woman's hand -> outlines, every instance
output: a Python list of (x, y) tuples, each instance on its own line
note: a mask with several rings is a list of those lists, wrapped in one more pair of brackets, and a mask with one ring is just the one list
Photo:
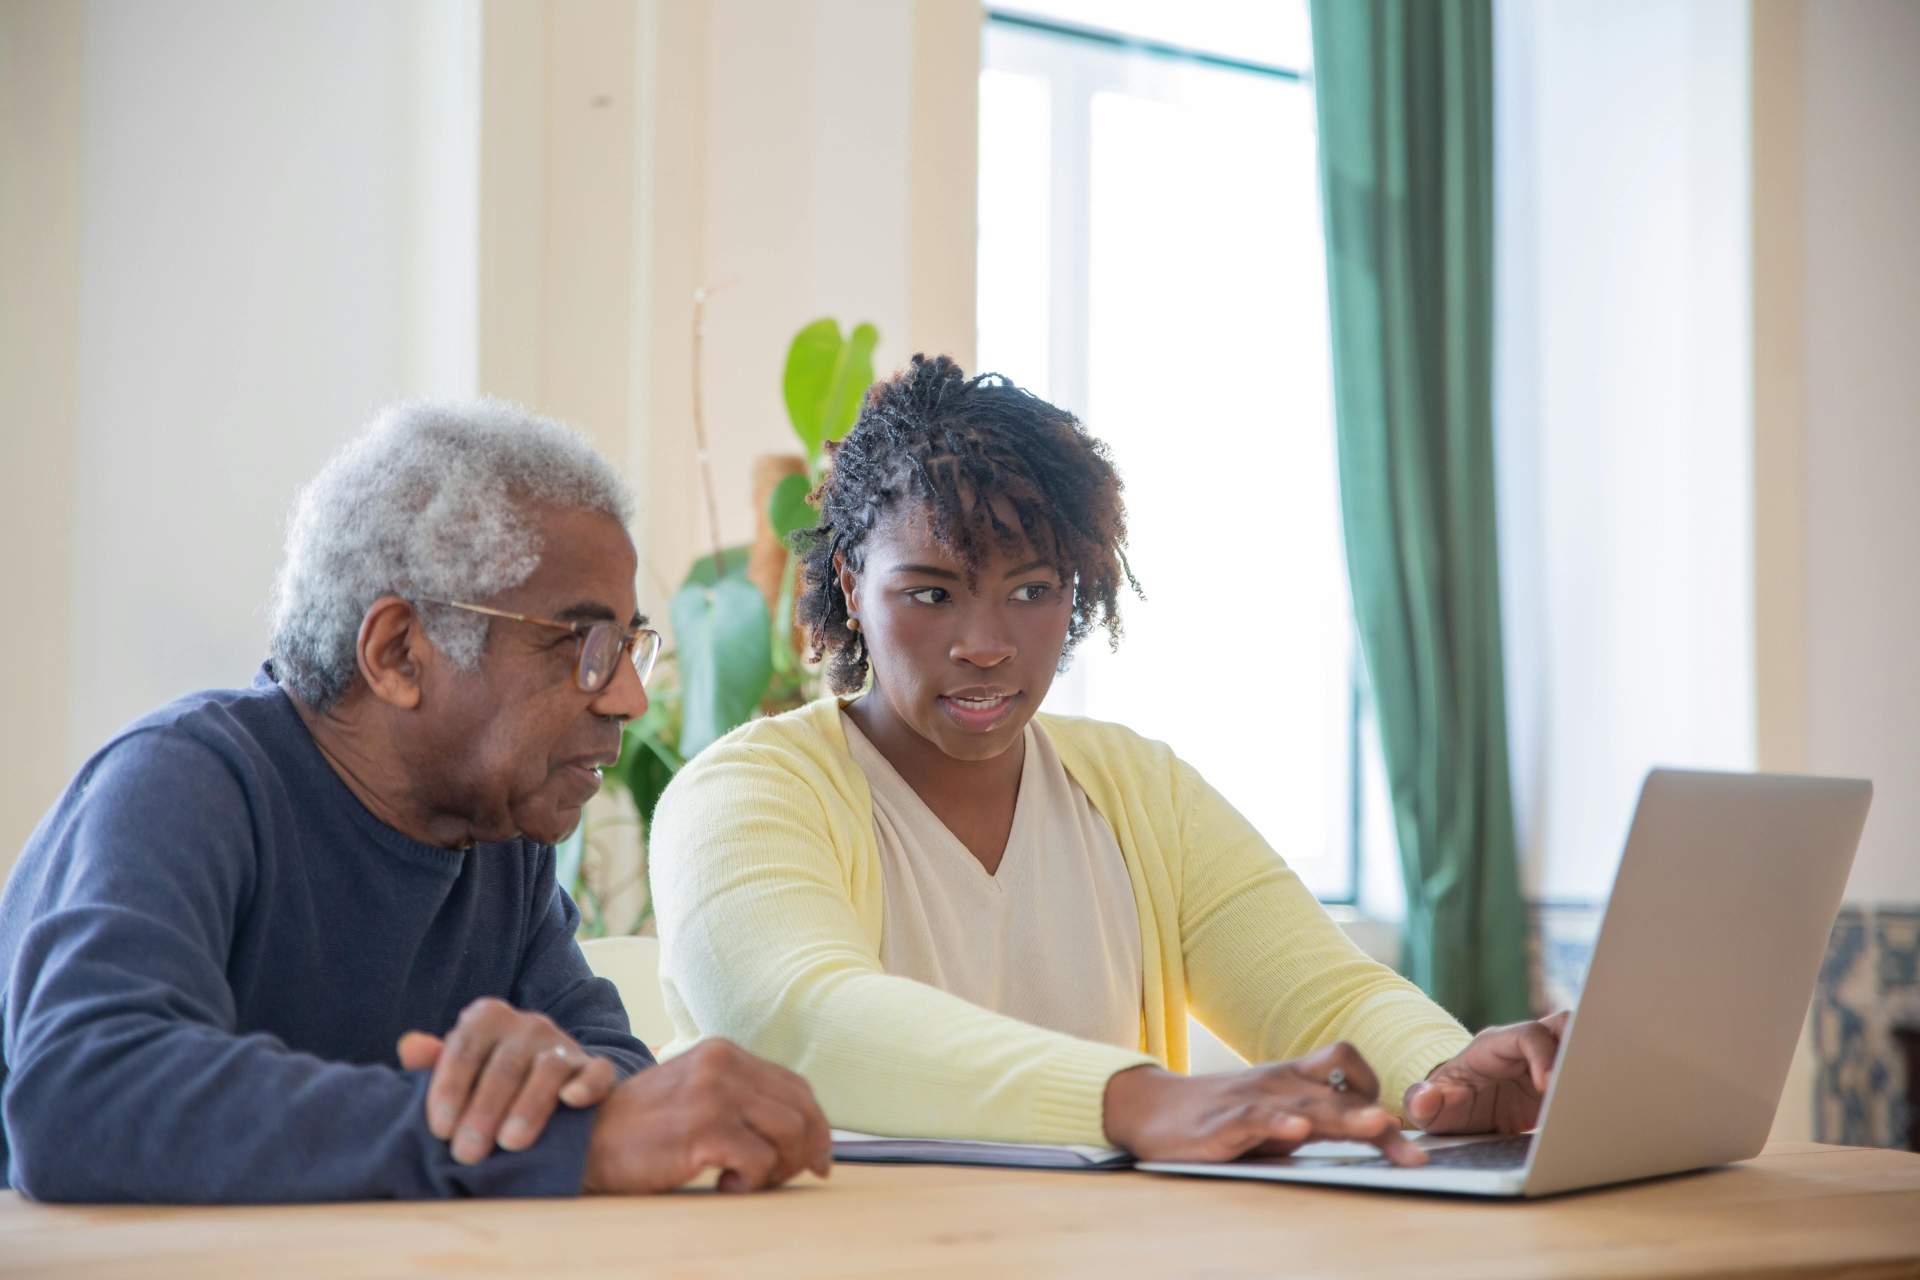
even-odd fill
[[(1375, 1075), (1352, 1045), (1341, 1042), (1306, 1057), (1232, 1072), (1188, 1077), (1147, 1065), (1116, 1073), (1108, 1082), (1104, 1103), (1104, 1127), (1109, 1141), (1143, 1160), (1227, 1161), (1245, 1154), (1286, 1155), (1310, 1140), (1336, 1139), (1372, 1143), (1397, 1165), (1425, 1164), (1426, 1156), (1402, 1136), (1397, 1118), (1376, 1104), (1379, 1087)], [(1341, 1072), (1347, 1089), (1334, 1089), (1335, 1069)]]
[(1424, 1082), (1409, 1087), (1404, 1099), (1404, 1114), (1410, 1123), (1431, 1133), (1522, 1133), (1536, 1126), (1558, 1052), (1571, 1012), (1565, 1009), (1546, 1018), (1482, 1030), (1459, 1055), (1435, 1068)]

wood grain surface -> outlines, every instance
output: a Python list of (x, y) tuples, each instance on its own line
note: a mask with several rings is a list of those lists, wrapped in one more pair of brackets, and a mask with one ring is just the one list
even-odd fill
[(694, 1191), (654, 1198), (386, 1203), (227, 1208), (43, 1206), (0, 1192), (0, 1274), (172, 1276), (607, 1275), (738, 1276), (1050, 1275), (1153, 1276), (1296, 1274), (1493, 1277), (1707, 1275), (1920, 1275), (1920, 1154), (1778, 1143), (1757, 1159), (1722, 1169), (1536, 1202), (1501, 1202), (1121, 1173), (1082, 1174), (923, 1167), (840, 1166), (826, 1185), (809, 1178), (776, 1193), (741, 1197)]

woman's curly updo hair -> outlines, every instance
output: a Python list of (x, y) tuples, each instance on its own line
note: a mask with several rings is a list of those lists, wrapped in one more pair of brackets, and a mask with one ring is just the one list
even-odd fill
[[(861, 689), (868, 673), (868, 654), (861, 633), (848, 627), (848, 605), (835, 567), (838, 557), (857, 574), (863, 566), (865, 541), (887, 512), (902, 503), (921, 506), (936, 537), (959, 557), (972, 578), (994, 549), (1026, 545), (1051, 562), (1072, 594), (1072, 613), (1061, 661), (1097, 626), (1103, 626), (1116, 646), (1122, 632), (1117, 600), (1123, 585), (1140, 593), (1125, 558), (1126, 529), (1122, 485), (1103, 443), (1089, 435), (1077, 418), (991, 373), (969, 379), (951, 358), (915, 355), (907, 369), (871, 387), (856, 424), (830, 451), (831, 471), (811, 499), (819, 513), (816, 527), (793, 535), (803, 574), (797, 607), (799, 621), (808, 631), (814, 660), (827, 659), (829, 684), (836, 693)], [(997, 498), (1016, 515), (1018, 528), (1005, 523), (993, 506)]]

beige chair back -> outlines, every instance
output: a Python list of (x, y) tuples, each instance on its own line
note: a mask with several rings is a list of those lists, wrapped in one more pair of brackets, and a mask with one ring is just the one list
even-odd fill
[(594, 973), (613, 982), (627, 1010), (634, 1034), (656, 1053), (673, 1037), (673, 1027), (665, 1006), (659, 980), (659, 940), (653, 937), (622, 936), (594, 939), (581, 943), (582, 951)]

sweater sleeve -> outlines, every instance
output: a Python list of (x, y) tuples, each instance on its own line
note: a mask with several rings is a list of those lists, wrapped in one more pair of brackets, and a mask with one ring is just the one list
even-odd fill
[(883, 972), (873, 935), (855, 907), (855, 860), (835, 852), (834, 814), (849, 839), (852, 810), (796, 753), (735, 738), (712, 747), (678, 776), (656, 810), (651, 836), (653, 884), (669, 998), (681, 1035), (722, 1035), (805, 1076), (834, 1126), (879, 1134), (1106, 1145), (1102, 1116), (1105, 1082), (1117, 1071), (1154, 1061), (1146, 1054), (1067, 1036), (994, 1013), (923, 983)]
[(614, 983), (593, 973), (575, 937), (581, 920), (578, 908), (554, 878), (554, 853), (549, 846), (535, 867), (533, 883), (547, 887), (541, 912), (533, 925), (510, 1000), (514, 1007), (543, 1013), (587, 1050), (613, 1061), (622, 1080), (655, 1062), (649, 1048), (632, 1034), (629, 1017)]
[(321, 1060), (265, 1034), (240, 1034), (225, 969), (238, 918), (255, 885), (254, 832), (243, 788), (217, 755), (190, 739), (155, 732), (128, 739), (97, 761), (37, 893), (36, 909), (7, 976), (4, 1113), (12, 1185), (42, 1201), (264, 1202), (577, 1192), (592, 1121), (591, 1111), (558, 1113), (539, 1143), (522, 1153), (496, 1153), (474, 1167), (459, 1165), (423, 1122), (427, 1074)]
[(1465, 1047), (1470, 1037), (1463, 1027), (1410, 982), (1365, 955), (1330, 918), (1315, 897), (1251, 825), (1189, 765), (1169, 756), (1175, 807), (1180, 816), (1181, 933), (1192, 1011), (1231, 1047), (1252, 1062), (1292, 1059), (1342, 1039), (1353, 1043), (1381, 1079), (1381, 1104), (1398, 1115), (1405, 1090)]

